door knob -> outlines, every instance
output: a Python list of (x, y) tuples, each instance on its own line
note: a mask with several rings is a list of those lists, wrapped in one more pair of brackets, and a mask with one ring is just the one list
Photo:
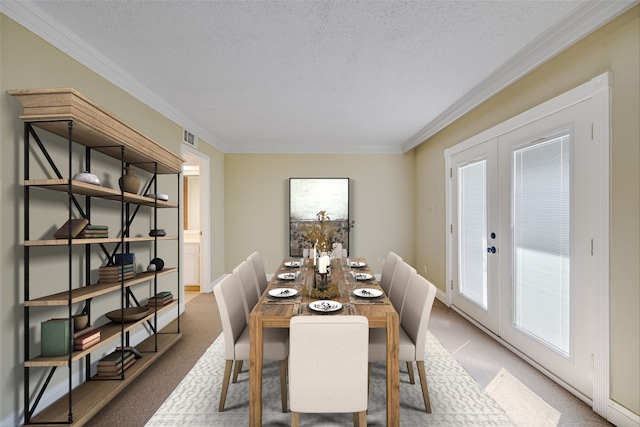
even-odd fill
[(488, 248), (487, 247), (487, 252), (492, 253), (496, 253), (496, 249), (495, 246), (493, 246)]

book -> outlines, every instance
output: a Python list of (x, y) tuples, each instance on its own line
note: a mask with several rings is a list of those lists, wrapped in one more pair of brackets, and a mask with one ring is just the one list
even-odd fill
[(117, 280), (122, 278), (122, 277), (126, 278), (130, 278), (135, 277), (135, 272), (133, 271), (127, 271), (129, 272), (117, 273), (100, 273), (99, 276), (100, 279), (108, 279)]
[(151, 301), (154, 301), (161, 302), (171, 298), (173, 298), (172, 294), (168, 294), (168, 295), (161, 297), (151, 297), (147, 300)]
[(100, 342), (101, 340), (100, 336), (99, 335), (92, 339), (83, 343), (74, 343), (74, 349), (75, 351), (79, 351), (84, 350)]
[(69, 354), (71, 335), (70, 320), (66, 318), (64, 319), (52, 319), (42, 322), (41, 323), (41, 355), (49, 357), (54, 356), (63, 356)]
[(74, 338), (74, 344), (78, 345), (79, 344), (83, 344), (89, 341), (91, 341), (97, 338), (99, 339), (101, 335), (101, 334), (100, 330), (92, 330), (83, 335)]
[(173, 298), (169, 298), (169, 299), (161, 301), (153, 301), (149, 300), (148, 302), (148, 306), (153, 307), (163, 306), (173, 302)]
[(73, 238), (77, 237), (80, 232), (84, 229), (89, 222), (87, 218), (79, 218), (75, 219), (67, 220), (64, 225), (57, 230), (54, 234), (55, 239), (62, 239)]
[(108, 226), (106, 225), (99, 225), (89, 224), (84, 228), (87, 230), (108, 230)]
[[(123, 354), (123, 352), (119, 351), (115, 352), (115, 351), (105, 356), (99, 361), (99, 365), (115, 365), (122, 362)], [(130, 351), (124, 351), (124, 357), (127, 357), (129, 355), (134, 354)]]
[(85, 231), (83, 231), (76, 237), (79, 238), (109, 238), (108, 233), (102, 233), (104, 234), (96, 233), (89, 233)]
[(88, 326), (82, 329), (75, 331), (74, 332), (74, 339), (78, 337), (86, 334), (94, 330), (94, 326), (90, 325), (88, 325)]
[[(141, 352), (138, 351), (135, 347), (131, 346), (127, 346), (123, 348), (125, 349), (124, 350), (130, 351), (135, 354), (134, 355), (136, 359), (140, 358), (143, 356)], [(115, 349), (115, 351), (121, 351), (122, 349), (122, 347), (118, 346)]]
[(154, 297), (151, 298), (163, 298), (168, 296), (172, 296), (172, 292), (168, 291), (160, 291), (162, 292), (158, 292)]
[(128, 263), (130, 264), (113, 265), (109, 266), (103, 266), (98, 269), (101, 272), (122, 272), (131, 271), (135, 268), (133, 263)]
[[(118, 363), (114, 365), (104, 365), (98, 364), (97, 368), (98, 372), (114, 372), (122, 368), (123, 363)], [(135, 359), (135, 356), (132, 352), (125, 357), (124, 361), (124, 365), (125, 365), (131, 361), (129, 360)]]
[[(121, 375), (123, 371), (122, 369), (116, 369), (118, 370), (97, 371), (97, 376), (102, 378), (111, 377), (115, 377)], [(124, 369), (125, 371), (136, 362), (136, 361), (135, 357), (125, 364)]]

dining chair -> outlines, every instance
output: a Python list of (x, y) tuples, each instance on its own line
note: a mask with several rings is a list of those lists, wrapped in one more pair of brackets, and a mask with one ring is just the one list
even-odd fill
[(290, 406), (292, 413), (292, 426), (298, 427), (300, 413), (353, 413), (354, 426), (366, 426), (366, 413), (368, 401), (368, 375), (367, 370), (369, 329), (367, 317), (362, 316), (294, 316), (290, 322), (289, 386)]
[(246, 260), (252, 265), (256, 278), (258, 285), (259, 294), (261, 295), (267, 289), (268, 283), (261, 255), (255, 250)]
[(390, 251), (387, 255), (384, 262), (381, 273), (379, 284), (387, 296), (389, 292), (391, 285), (391, 280), (396, 267), (399, 261), (402, 261), (402, 258), (394, 252)]
[(400, 316), (401, 316), (407, 288), (412, 277), (418, 274), (414, 268), (404, 261), (398, 261), (393, 274), (389, 291), (388, 296), (394, 307)]
[[(412, 362), (415, 361), (417, 365), (426, 413), (431, 413), (430, 403), (424, 361), (428, 323), (437, 290), (435, 286), (422, 276), (416, 274), (411, 277), (406, 294), (403, 313), (400, 318), (399, 339), (399, 362), (406, 362), (411, 384), (415, 384)], [(386, 362), (386, 329), (371, 329), (369, 336), (369, 362)]]
[(249, 321), (249, 314), (259, 299), (260, 295), (258, 288), (257, 280), (253, 271), (253, 266), (246, 261), (243, 261), (233, 269), (233, 274), (236, 278), (236, 281), (240, 288), (244, 306), (244, 310), (247, 324)]
[[(241, 286), (236, 282), (236, 275), (226, 275), (214, 288), (214, 293), (221, 317), (225, 350), (225, 367), (219, 405), (219, 412), (223, 412), (231, 374), (233, 361), (249, 360), (250, 336), (248, 323), (246, 322), (241, 292)], [(287, 413), (287, 360), (289, 352), (289, 335), (287, 329), (276, 329), (270, 328), (264, 330), (263, 360), (272, 360), (279, 361), (282, 411)]]

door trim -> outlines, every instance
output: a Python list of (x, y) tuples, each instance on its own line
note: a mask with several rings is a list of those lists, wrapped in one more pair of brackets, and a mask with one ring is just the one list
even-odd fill
[(597, 175), (594, 180), (594, 251), (594, 364), (593, 394), (592, 409), (606, 419), (609, 411), (610, 383), (610, 296), (609, 265), (610, 183), (611, 97), (612, 72), (606, 72), (583, 84), (453, 146), (444, 150), (445, 164), (445, 173), (446, 225), (449, 229), (446, 234), (446, 302), (449, 307), (452, 303), (453, 247), (451, 228), (454, 221), (452, 217), (451, 158), (457, 153), (535, 121), (582, 101), (591, 99), (593, 108), (593, 141), (595, 148), (593, 171)]

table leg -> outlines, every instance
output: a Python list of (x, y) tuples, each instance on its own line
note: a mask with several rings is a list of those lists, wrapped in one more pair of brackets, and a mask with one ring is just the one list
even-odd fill
[(250, 388), (249, 395), (250, 400), (249, 417), (249, 425), (252, 427), (257, 427), (262, 425), (262, 372), (263, 350), (263, 332), (262, 317), (258, 314), (251, 314), (249, 326), (250, 328), (250, 344), (249, 377), (249, 384)]
[(398, 314), (394, 312), (387, 315), (387, 371), (386, 375), (387, 379), (387, 427), (398, 427), (400, 424), (400, 418), (399, 397), (400, 393), (399, 370), (399, 323)]

